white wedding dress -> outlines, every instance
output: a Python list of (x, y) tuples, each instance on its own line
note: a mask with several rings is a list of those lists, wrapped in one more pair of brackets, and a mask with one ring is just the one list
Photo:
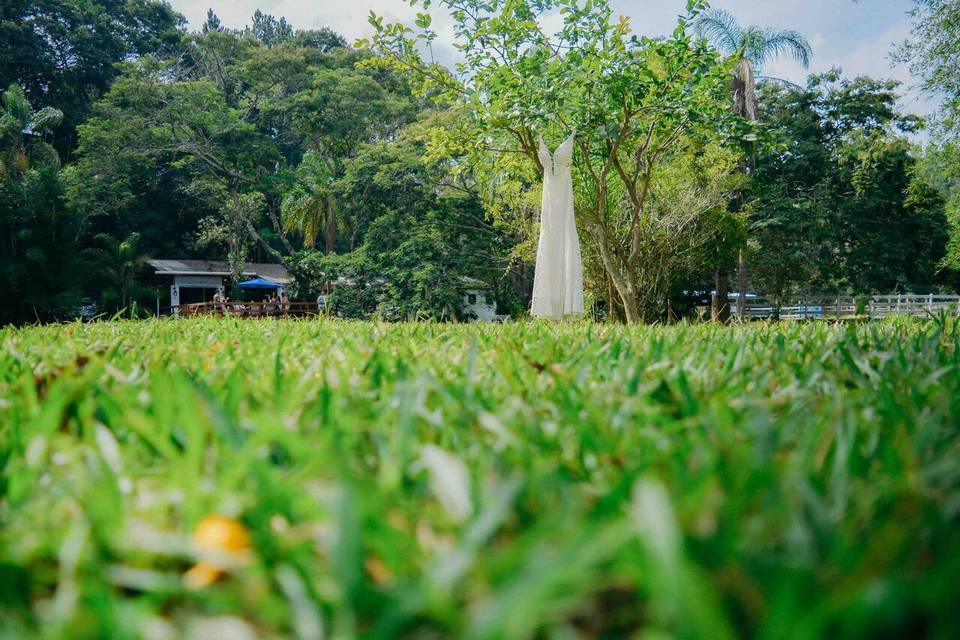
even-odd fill
[(569, 136), (551, 155), (541, 136), (539, 140), (539, 157), (544, 169), (544, 180), (542, 196), (540, 226), (531, 309), (531, 314), (536, 317), (557, 318), (583, 314), (583, 272), (580, 248), (574, 218), (574, 206), (570, 165), (572, 161), (574, 133)]

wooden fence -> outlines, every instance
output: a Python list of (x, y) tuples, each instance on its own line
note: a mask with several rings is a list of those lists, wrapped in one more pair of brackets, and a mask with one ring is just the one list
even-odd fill
[[(746, 301), (744, 315), (749, 319), (823, 319), (880, 318), (892, 316), (917, 316), (936, 315), (943, 312), (960, 316), (960, 295), (950, 294), (930, 294), (926, 295), (904, 294), (893, 294), (856, 297), (852, 296), (820, 296), (801, 299), (789, 304), (778, 307), (761, 298), (751, 298)], [(737, 316), (737, 298), (735, 294), (730, 297), (731, 315)]]
[[(779, 307), (762, 298), (748, 298), (745, 307), (745, 318), (753, 320), (763, 320), (777, 318), (786, 320), (876, 318), (895, 316), (919, 316), (936, 315), (943, 312), (960, 316), (960, 295), (950, 294), (893, 294), (858, 297), (850, 296), (820, 296), (800, 299)], [(172, 313), (184, 317), (207, 315), (256, 318), (275, 317), (315, 317), (324, 313), (315, 302), (290, 302), (285, 304), (261, 302), (204, 302), (184, 305), (171, 309)], [(737, 317), (737, 294), (730, 294), (731, 316)]]
[(183, 304), (173, 310), (179, 317), (189, 317), (202, 315), (229, 316), (254, 318), (275, 317), (314, 317), (321, 314), (321, 311), (316, 303), (306, 302), (272, 303), (264, 302), (205, 302), (201, 303)]

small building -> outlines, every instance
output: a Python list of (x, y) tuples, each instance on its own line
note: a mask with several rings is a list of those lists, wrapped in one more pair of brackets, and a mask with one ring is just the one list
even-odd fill
[[(169, 297), (168, 304), (163, 306), (176, 310), (180, 305), (201, 302), (210, 302), (217, 291), (223, 293), (231, 275), (231, 270), (227, 261), (152, 259), (147, 262), (154, 272), (150, 279), (157, 285), (169, 286)], [(245, 279), (260, 277), (278, 284), (281, 290), (290, 283), (289, 275), (284, 265), (272, 263), (249, 263), (245, 263), (241, 276)]]
[(473, 316), (480, 322), (495, 322), (503, 320), (503, 316), (497, 316), (495, 298), (491, 287), (482, 281), (473, 278), (465, 277), (461, 279), (464, 286), (464, 298), (463, 311), (467, 314)]
[[(180, 305), (213, 301), (215, 295), (218, 291), (222, 294), (229, 283), (231, 269), (227, 261), (195, 260), (151, 259), (146, 262), (153, 270), (150, 280), (152, 284), (162, 290), (169, 286), (169, 299), (158, 298), (157, 313), (167, 309), (175, 315)], [(464, 294), (463, 311), (473, 320), (483, 322), (495, 322), (502, 321), (507, 317), (496, 314), (496, 303), (492, 288), (486, 282), (465, 276), (462, 280)], [(241, 276), (245, 280), (261, 278), (280, 285), (279, 292), (290, 284), (290, 277), (286, 268), (282, 264), (268, 263), (245, 263)], [(330, 285), (354, 286), (352, 280), (341, 278)], [(382, 285), (385, 281), (377, 278), (376, 283)]]

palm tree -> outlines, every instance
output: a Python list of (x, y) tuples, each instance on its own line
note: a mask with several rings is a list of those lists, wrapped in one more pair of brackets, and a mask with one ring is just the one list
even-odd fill
[(14, 180), (28, 170), (31, 164), (38, 161), (58, 163), (57, 155), (53, 147), (43, 141), (42, 136), (58, 125), (64, 116), (59, 110), (49, 107), (34, 111), (19, 85), (13, 84), (0, 95), (0, 157), (0, 179)]
[(141, 267), (146, 263), (147, 257), (138, 253), (140, 237), (139, 233), (132, 233), (121, 241), (106, 232), (95, 235), (96, 246), (92, 249), (92, 256), (99, 264), (102, 274), (111, 286), (105, 289), (105, 294), (111, 297), (116, 297), (119, 309), (127, 309), (131, 301), (132, 294), (136, 292), (137, 286), (136, 276)]
[(313, 247), (319, 234), (325, 232), (327, 253), (332, 253), (336, 230), (336, 218), (332, 192), (330, 187), (332, 176), (329, 168), (316, 152), (308, 152), (297, 170), (296, 183), (288, 195), (284, 197), (281, 208), (282, 229), (287, 232), (296, 231), (301, 234), (305, 246)]
[[(797, 31), (789, 29), (779, 30), (754, 26), (742, 27), (731, 13), (721, 9), (708, 9), (695, 18), (693, 24), (696, 35), (710, 41), (721, 53), (738, 58), (731, 84), (731, 91), (736, 112), (749, 121), (757, 120), (757, 99), (754, 73), (759, 73), (766, 64), (779, 57), (787, 55), (795, 59), (806, 69), (809, 65), (813, 50), (808, 41)], [(727, 281), (725, 268), (718, 267), (716, 274), (716, 302), (713, 315), (720, 320), (726, 320), (729, 316), (729, 306), (727, 302)], [(738, 258), (738, 315), (742, 320), (746, 301), (746, 269), (742, 248)]]

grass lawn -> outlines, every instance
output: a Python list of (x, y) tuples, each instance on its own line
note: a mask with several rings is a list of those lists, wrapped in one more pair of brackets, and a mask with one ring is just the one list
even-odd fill
[(0, 638), (486, 638), (491, 639), (960, 637), (960, 324), (950, 319), (831, 326), (826, 324), (642, 327), (566, 324), (452, 325), (198, 319), (65, 325), (0, 330)]

